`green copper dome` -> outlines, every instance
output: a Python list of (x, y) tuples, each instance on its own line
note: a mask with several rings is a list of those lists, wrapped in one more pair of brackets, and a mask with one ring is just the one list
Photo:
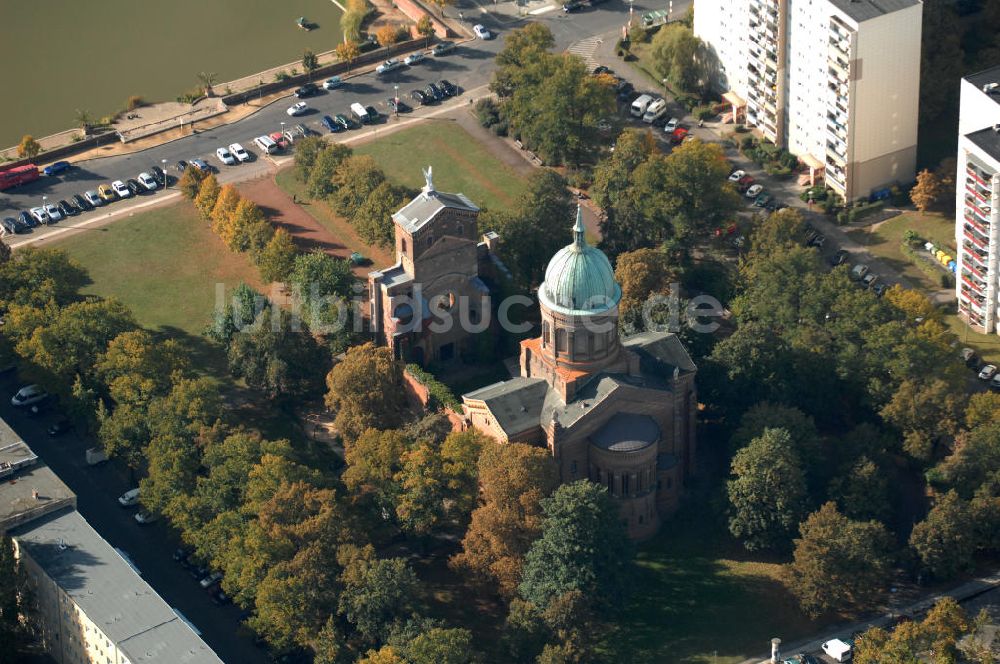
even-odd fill
[(612, 266), (604, 253), (586, 243), (581, 211), (578, 206), (576, 222), (573, 229), (574, 242), (559, 251), (550, 261), (546, 270), (545, 279), (539, 290), (539, 299), (547, 308), (575, 315), (602, 313), (617, 306), (621, 297), (621, 290), (614, 278)]

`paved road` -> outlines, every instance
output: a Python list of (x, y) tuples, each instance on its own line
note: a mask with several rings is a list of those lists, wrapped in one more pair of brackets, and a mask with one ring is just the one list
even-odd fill
[[(342, 88), (307, 99), (311, 112), (298, 118), (287, 117), (286, 110), (295, 99), (290, 97), (278, 101), (240, 121), (212, 129), (134, 154), (105, 157), (80, 162), (70, 172), (54, 177), (43, 177), (39, 181), (0, 193), (0, 216), (12, 216), (17, 212), (41, 204), (43, 195), (52, 203), (117, 179), (126, 179), (165, 161), (170, 171), (176, 176), (173, 166), (179, 160), (202, 158), (221, 169), (220, 180), (224, 182), (254, 178), (275, 167), (274, 160), (257, 155), (251, 140), (257, 136), (299, 123), (325, 134), (319, 119), (325, 114), (348, 113), (352, 101), (375, 106), (385, 113), (385, 102), (395, 94), (394, 86), (398, 84), (400, 97), (408, 98), (410, 91), (445, 78), (457, 85), (463, 94), (456, 103), (467, 103), (467, 99), (484, 92), (494, 67), (494, 56), (503, 46), (504, 38), (519, 22), (508, 17), (475, 10), (468, 4), (466, 20), (485, 23), (497, 32), (497, 38), (487, 41), (477, 40), (465, 43), (449, 56), (433, 58), (383, 77), (368, 73), (350, 78)], [(557, 10), (532, 18), (549, 25), (555, 35), (558, 49), (564, 49), (596, 35), (609, 35), (610, 40), (628, 17), (628, 4), (615, 0), (568, 16)], [(117, 203), (57, 223), (50, 228), (37, 228), (31, 233), (6, 239), (13, 246), (45, 236), (59, 229), (116, 216), (135, 205), (150, 204), (172, 194), (161, 192), (140, 196), (138, 201)], [(252, 163), (231, 167), (222, 166), (214, 156), (215, 148), (233, 143), (240, 142), (256, 158)], [(433, 106), (416, 109), (410, 116), (417, 117), (436, 112)], [(378, 128), (367, 128), (337, 135), (336, 141)], [(682, 12), (687, 7), (678, 2), (674, 12)], [(644, 10), (643, 3), (635, 3), (635, 12)], [(391, 118), (382, 118), (387, 124), (395, 121)]]

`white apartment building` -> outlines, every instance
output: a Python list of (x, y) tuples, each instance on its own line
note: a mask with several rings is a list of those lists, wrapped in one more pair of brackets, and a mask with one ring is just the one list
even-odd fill
[(956, 186), (956, 244), (958, 248), (956, 288), (959, 314), (972, 328), (982, 333), (1000, 333), (998, 321), (998, 288), (1000, 249), (1000, 65), (964, 78), (961, 84)]
[(797, 155), (816, 177), (823, 173), (827, 184), (847, 200), (864, 197), (895, 182), (911, 181), (915, 175), (918, 116), (922, 3), (918, 0), (696, 0), (694, 30), (717, 57), (722, 85), (738, 119), (757, 129), (765, 138)]

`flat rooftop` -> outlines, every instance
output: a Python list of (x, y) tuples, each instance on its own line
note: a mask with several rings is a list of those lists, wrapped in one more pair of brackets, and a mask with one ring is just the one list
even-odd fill
[(66, 508), (23, 525), (10, 532), (22, 552), (29, 556), (119, 648), (133, 664), (222, 664), (222, 660), (204, 642), (136, 572), (108, 542), (103, 539), (74, 508)]
[(829, 0), (832, 5), (858, 23), (876, 18), (920, 4), (920, 0)]
[(0, 496), (0, 533), (21, 524), (67, 506), (75, 507), (76, 496), (44, 463), (6, 422), (0, 418)]
[(988, 155), (996, 162), (1000, 162), (1000, 132), (995, 131), (992, 127), (988, 127), (966, 135), (966, 138)]
[[(1000, 84), (1000, 64), (988, 69), (972, 74), (966, 76), (965, 80), (980, 89), (991, 83), (996, 83)], [(1000, 87), (991, 96), (1000, 104)]]

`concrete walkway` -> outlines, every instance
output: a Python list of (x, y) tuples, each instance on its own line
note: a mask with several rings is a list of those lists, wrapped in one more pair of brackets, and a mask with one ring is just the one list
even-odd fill
[[(895, 610), (896, 615), (907, 615), (913, 617), (923, 614), (942, 598), (950, 597), (961, 603), (1000, 587), (1000, 572), (969, 581), (944, 592), (930, 594), (918, 601)], [(797, 653), (813, 653), (820, 652), (823, 643), (833, 638), (848, 639), (855, 633), (873, 627), (887, 627), (893, 618), (887, 615), (870, 620), (854, 622), (835, 626), (826, 635), (781, 645), (781, 651), (787, 655), (793, 655)], [(769, 653), (744, 660), (741, 664), (756, 664), (769, 662)], [(762, 634), (762, 642), (772, 637)]]

